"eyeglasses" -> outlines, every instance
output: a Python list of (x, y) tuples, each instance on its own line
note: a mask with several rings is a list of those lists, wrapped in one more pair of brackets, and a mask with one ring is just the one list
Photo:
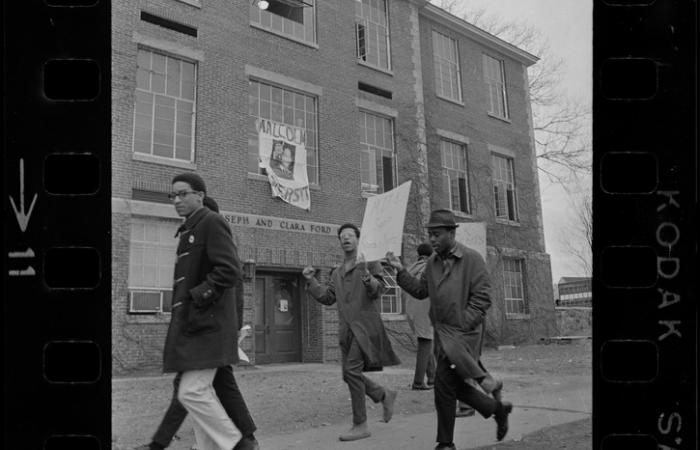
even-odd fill
[(181, 190), (183, 191), (176, 192), (172, 192), (168, 194), (168, 198), (173, 201), (177, 196), (181, 199), (185, 198), (188, 194), (195, 193), (199, 191), (189, 191)]

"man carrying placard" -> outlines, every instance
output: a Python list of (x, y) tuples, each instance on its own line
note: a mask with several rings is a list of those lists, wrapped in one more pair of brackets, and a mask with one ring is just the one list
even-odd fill
[(493, 416), (497, 424), (497, 440), (503, 440), (508, 430), (508, 416), (512, 409), (512, 404), (490, 396), (465, 383), (464, 379), (473, 379), (485, 387), (483, 382), (490, 378), (479, 363), (483, 323), (486, 312), (491, 305), (490, 292), (490, 282), (484, 260), (478, 252), (463, 245), (455, 240), (456, 223), (451, 210), (433, 210), (427, 227), (429, 231), (429, 241), (435, 251), (429, 258), (424, 273), (418, 278), (411, 276), (393, 252), (387, 252), (386, 259), (397, 271), (397, 284), (418, 300), (430, 296), (431, 308), (430, 315), (435, 331), (434, 345), (437, 364), (434, 394), (438, 421), (437, 440), (437, 449), (455, 449), (453, 439), (457, 398), (472, 406), (485, 418)]
[(303, 275), (307, 281), (307, 291), (318, 302), (327, 305), (337, 304), (339, 323), (338, 335), (342, 359), (342, 375), (350, 390), (353, 415), (353, 425), (349, 432), (340, 435), (340, 441), (349, 441), (370, 437), (367, 425), (365, 394), (376, 403), (383, 402), (383, 421), (388, 422), (392, 418), (396, 391), (378, 385), (362, 372), (382, 370), (384, 366), (398, 365), (400, 361), (394, 353), (380, 316), (379, 303), (384, 288), (382, 278), (382, 269), (378, 262), (366, 263), (362, 254), (358, 259), (357, 248), (360, 231), (354, 224), (345, 224), (340, 226), (338, 233), (339, 240), (344, 253), (344, 263), (332, 272), (327, 283), (321, 284), (315, 278), (315, 269), (310, 266), (304, 268)]

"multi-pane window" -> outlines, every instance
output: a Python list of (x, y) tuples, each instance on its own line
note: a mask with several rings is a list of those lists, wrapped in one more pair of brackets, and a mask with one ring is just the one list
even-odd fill
[(513, 159), (493, 154), (492, 155), (492, 161), (493, 181), (495, 205), (496, 218), (512, 221), (518, 221), (513, 165)]
[(391, 119), (369, 113), (364, 111), (360, 111), (359, 118), (360, 144), (361, 151), (360, 160), (360, 173), (363, 192), (374, 193), (382, 193), (393, 189), (396, 185), (396, 174), (394, 152), (393, 123)]
[(250, 19), (252, 23), (264, 29), (300, 40), (304, 42), (315, 43), (316, 39), (315, 17), (316, 13), (315, 0), (268, 0), (268, 7), (264, 10), (259, 8), (257, 2), (251, 2), (250, 11)]
[(462, 101), (459, 61), (456, 40), (437, 32), (433, 30), (433, 51), (435, 71), (435, 77), (436, 91), (438, 95), (458, 102)]
[(503, 61), (484, 54), (484, 76), (488, 91), (489, 103), (489, 112), (499, 117), (508, 118), (508, 110), (506, 90), (505, 78)]
[(381, 313), (390, 314), (402, 314), (401, 292), (396, 280), (396, 274), (393, 269), (383, 268), (383, 278), (385, 290), (381, 297)]
[(368, 64), (382, 69), (389, 70), (391, 65), (390, 58), (390, 54), (387, 0), (355, 0), (356, 20), (356, 41), (357, 57)]
[(529, 314), (529, 309), (525, 298), (523, 286), (523, 262), (521, 259), (509, 258), (503, 258), (504, 268), (504, 278), (505, 308), (507, 314)]
[(137, 66), (134, 117), (133, 146), (134, 152), (166, 158), (185, 161), (194, 161), (194, 137), (196, 78), (196, 67), (195, 63), (145, 49), (139, 48), (137, 54)]
[(445, 140), (441, 140), (440, 142), (444, 182), (450, 203), (450, 209), (466, 213), (470, 212), (467, 160), (467, 150), (465, 145), (459, 144)]
[(304, 129), (306, 133), (307, 171), (309, 183), (318, 183), (317, 115), (316, 104), (316, 98), (296, 91), (290, 90), (255, 80), (250, 80), (249, 84), (248, 163), (248, 172), (264, 174), (264, 169), (259, 168), (258, 132), (254, 122), (259, 118), (266, 119)]
[(129, 262), (129, 313), (147, 313), (170, 312), (173, 281), (173, 274), (178, 240), (173, 237), (180, 223), (173, 221), (162, 221), (133, 218), (131, 225)]

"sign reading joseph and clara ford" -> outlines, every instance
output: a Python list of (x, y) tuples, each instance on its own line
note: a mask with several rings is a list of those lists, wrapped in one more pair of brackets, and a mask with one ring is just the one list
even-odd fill
[(288, 203), (306, 210), (310, 210), (310, 194), (307, 174), (306, 133), (304, 129), (264, 119), (257, 119), (256, 124), (258, 135), (259, 166), (266, 170), (271, 188), (273, 197), (278, 197)]
[(234, 213), (222, 211), (221, 214), (231, 226), (240, 226), (266, 229), (271, 230), (286, 231), (316, 234), (334, 236), (336, 235), (338, 226), (329, 224), (266, 216), (252, 214)]

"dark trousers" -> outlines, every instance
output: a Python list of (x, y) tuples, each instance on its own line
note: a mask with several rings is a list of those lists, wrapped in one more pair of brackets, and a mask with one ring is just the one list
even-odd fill
[(414, 376), (414, 384), (422, 384), (426, 375), (428, 384), (433, 384), (435, 379), (435, 360), (432, 347), (432, 340), (418, 337), (417, 340), (417, 347), (416, 364)]
[(366, 422), (366, 411), (365, 394), (376, 403), (384, 399), (385, 389), (365, 376), (362, 371), (364, 367), (364, 360), (362, 352), (357, 342), (352, 333), (348, 333), (349, 335), (340, 346), (342, 357), (342, 371), (343, 381), (347, 383), (351, 397), (353, 416), (353, 424), (358, 425)]
[[(256, 431), (256, 427), (236, 382), (231, 365), (227, 365), (217, 369), (213, 384), (216, 394), (227, 414), (241, 432), (244, 437), (252, 435)], [(177, 431), (184, 421), (187, 415), (187, 411), (177, 398), (177, 394), (181, 376), (179, 372), (173, 380), (173, 396), (170, 404), (152, 440), (163, 447), (168, 447)]]
[(472, 407), (487, 419), (495, 412), (497, 403), (493, 398), (485, 394), (478, 389), (468, 384), (451, 368), (449, 360), (443, 356), (439, 356), (437, 360), (437, 366), (434, 393), (438, 424), (437, 437), (437, 443), (452, 443), (453, 441), (457, 399)]

